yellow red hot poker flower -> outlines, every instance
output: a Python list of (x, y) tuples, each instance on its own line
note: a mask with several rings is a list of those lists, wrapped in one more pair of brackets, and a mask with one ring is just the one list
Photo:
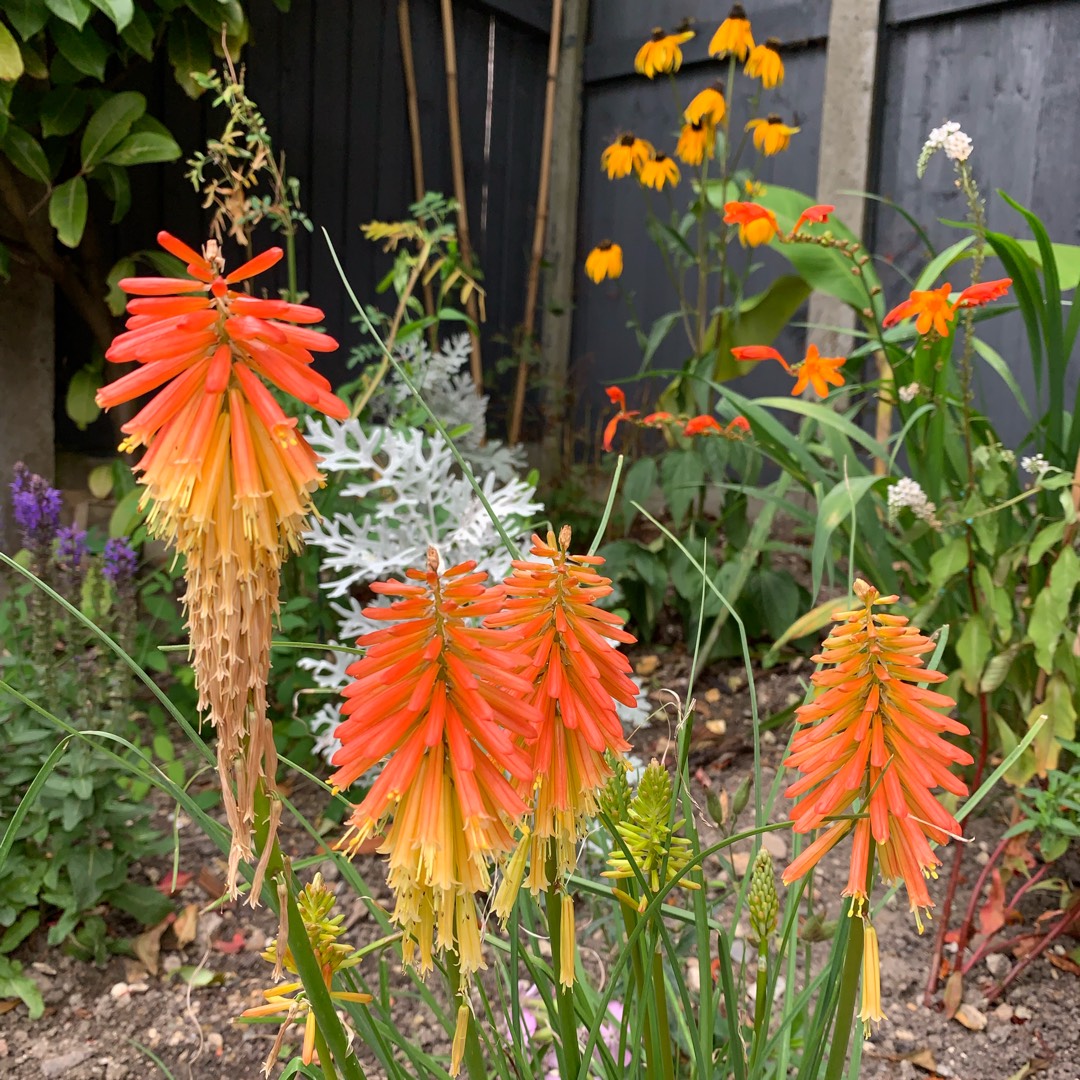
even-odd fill
[[(133, 467), (145, 489), (150, 531), (186, 556), (186, 608), (200, 705), (217, 729), (217, 755), (224, 803), (233, 836), (228, 883), (233, 892), (240, 858), (251, 859), (255, 792), (261, 781), (272, 791), (277, 759), (266, 704), (271, 624), (277, 609), (280, 564), (290, 551), (298, 550), (312, 507), (311, 492), (322, 484), (316, 456), (271, 394), (267, 382), (334, 418), (347, 417), (348, 407), (312, 367), (314, 353), (337, 349), (334, 339), (309, 328), (324, 317), (316, 307), (251, 297), (236, 287), (282, 259), (281, 248), (269, 249), (228, 274), (213, 241), (202, 255), (164, 231), (158, 243), (186, 264), (187, 278), (124, 278), (118, 285), (130, 295), (126, 327), (105, 354), (110, 363), (138, 363), (139, 367), (97, 391), (97, 404), (107, 409), (154, 391), (154, 395), (123, 427), (122, 451), (147, 450)], [(269, 833), (250, 893), (255, 904), (281, 806), (271, 799)]]
[(541, 722), (540, 711), (525, 698), (533, 692), (530, 648), (523, 631), (496, 631), (475, 626), (473, 621), (503, 610), (503, 586), (486, 587), (484, 574), (470, 561), (440, 572), (437, 552), (430, 548), (426, 570), (407, 570), (406, 580), (372, 584), (373, 592), (397, 598), (387, 607), (365, 609), (366, 617), (392, 624), (359, 638), (366, 655), (347, 669), (354, 681), (345, 689), (344, 720), (335, 733), (343, 745), (334, 757), (332, 783), (342, 789), (390, 755), (367, 795), (354, 810), (342, 845), (351, 850), (386, 827), (380, 851), (388, 855), (388, 882), (397, 899), (392, 918), (402, 927), (405, 961), (429, 972), (436, 951), (455, 951), (465, 976), (484, 966), (475, 897), (490, 887), (489, 862), (514, 848), (514, 831), (528, 809), (512, 783), (528, 788), (533, 775), (526, 745)]
[(868, 895), (871, 850), (875, 851), (884, 881), (903, 881), (916, 922), (922, 930), (920, 913), (933, 907), (925, 882), (941, 863), (929, 843), (943, 844), (960, 835), (960, 826), (933, 794), (936, 786), (961, 797), (967, 793), (966, 785), (950, 771), (954, 764), (971, 764), (971, 756), (942, 738), (943, 733), (968, 735), (968, 728), (937, 710), (954, 708), (953, 699), (918, 684), (943, 682), (945, 674), (925, 669), (921, 657), (935, 646), (902, 616), (874, 611), (875, 607), (896, 602), (897, 596), (881, 596), (874, 587), (859, 579), (853, 588), (862, 606), (834, 615), (836, 623), (816, 660), (824, 666), (810, 679), (819, 693), (797, 711), (797, 722), (804, 726), (794, 737), (786, 764), (803, 774), (785, 793), (800, 800), (792, 810), (795, 832), (803, 833), (826, 826), (825, 831), (782, 874), (787, 885), (804, 875), (822, 856), (848, 834), (853, 835), (849, 879), (843, 895), (852, 897), (854, 914), (863, 911)]
[(539, 714), (532, 749), (535, 806), (531, 841), (530, 888), (539, 892), (550, 884), (548, 856), (559, 879), (565, 880), (576, 864), (576, 846), (596, 812), (596, 797), (613, 771), (607, 755), (621, 756), (628, 748), (615, 702), (634, 705), (638, 690), (629, 676), (631, 664), (610, 642), (634, 643), (618, 616), (595, 605), (611, 592), (610, 580), (598, 572), (602, 557), (570, 554), (571, 530), (564, 526), (557, 537), (550, 531), (545, 540), (534, 534), (530, 560), (514, 561), (512, 574), (503, 582), (506, 595), (501, 612), (488, 617), (484, 625), (516, 633), (532, 656), (531, 668), (522, 674), (536, 684), (530, 700)]

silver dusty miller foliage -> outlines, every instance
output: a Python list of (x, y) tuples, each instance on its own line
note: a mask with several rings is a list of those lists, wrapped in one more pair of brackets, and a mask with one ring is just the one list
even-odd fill
[[(437, 547), (447, 567), (471, 558), (496, 581), (508, 574), (511, 561), (486, 510), (457, 465), (449, 444), (439, 433), (402, 425), (410, 404), (408, 388), (391, 376), (371, 403), (380, 423), (366, 429), (356, 420), (308, 419), (306, 438), (321, 459), (320, 468), (339, 483), (341, 511), (315, 522), (305, 540), (320, 551), (322, 586), (337, 617), (338, 633), (332, 644), (353, 644), (358, 636), (378, 627), (362, 615), (363, 605), (352, 593), (367, 583), (402, 576), (407, 568), (423, 566), (429, 544)], [(471, 378), (459, 370), (468, 357), (468, 337), (453, 338), (434, 354), (423, 342), (403, 351), (402, 361), (432, 409), (450, 432), (460, 433), (454, 442), (473, 470), (488, 502), (508, 533), (526, 550), (529, 530), (543, 512), (532, 483), (520, 478), (520, 452), (483, 439), (487, 399), (476, 395)], [(333, 734), (339, 720), (336, 692), (349, 682), (345, 670), (355, 657), (335, 652), (302, 660), (317, 687), (326, 691), (325, 703), (311, 719), (317, 751), (329, 759), (339, 746)]]

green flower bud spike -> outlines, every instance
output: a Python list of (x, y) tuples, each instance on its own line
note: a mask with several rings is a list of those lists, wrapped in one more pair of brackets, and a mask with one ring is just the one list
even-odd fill
[(751, 931), (759, 950), (765, 950), (769, 938), (777, 929), (779, 913), (779, 900), (776, 888), (772, 859), (768, 851), (763, 847), (758, 850), (753, 866), (748, 898), (748, 906)]
[[(668, 825), (673, 794), (671, 778), (666, 769), (654, 759), (643, 774), (636, 793), (630, 802), (624, 819), (617, 823), (616, 828), (638, 869), (653, 892), (661, 887), (660, 873), (666, 859), (666, 880), (669, 881), (683, 869), (693, 856), (688, 838), (676, 835), (686, 820), (679, 819)], [(617, 847), (609, 857), (609, 869), (603, 872), (603, 876), (615, 879), (631, 879), (635, 877), (634, 869), (622, 849)], [(699, 889), (700, 883), (684, 878), (679, 883), (686, 889)]]

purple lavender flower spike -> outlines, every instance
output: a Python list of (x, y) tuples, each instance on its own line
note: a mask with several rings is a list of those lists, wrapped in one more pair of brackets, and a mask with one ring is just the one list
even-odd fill
[(117, 589), (130, 583), (134, 577), (138, 562), (137, 555), (125, 538), (113, 538), (106, 542), (103, 554), (102, 576)]
[(15, 468), (14, 478), (11, 484), (13, 517), (21, 531), (24, 544), (34, 550), (48, 550), (59, 526), (62, 504), (62, 494), (39, 475), (30, 473), (20, 462)]
[(56, 560), (61, 570), (72, 575), (78, 575), (83, 568), (88, 553), (87, 532), (75, 526), (68, 526), (60, 529), (57, 534)]

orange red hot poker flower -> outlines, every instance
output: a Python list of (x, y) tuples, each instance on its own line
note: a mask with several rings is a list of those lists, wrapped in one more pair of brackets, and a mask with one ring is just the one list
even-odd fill
[(564, 881), (576, 864), (576, 847), (596, 809), (596, 796), (613, 772), (607, 754), (619, 757), (628, 749), (615, 703), (631, 706), (637, 701), (637, 689), (630, 677), (631, 663), (611, 642), (632, 644), (636, 639), (622, 628), (621, 618), (594, 605), (612, 592), (610, 580), (598, 572), (602, 557), (570, 554), (571, 530), (565, 526), (558, 535), (533, 536), (532, 560), (514, 561), (512, 574), (505, 580), (502, 610), (487, 617), (485, 626), (514, 633), (531, 656), (531, 667), (522, 674), (536, 686), (529, 699), (538, 714), (532, 747), (533, 786), (535, 802), (529, 887), (538, 892), (550, 884), (548, 861), (550, 855), (557, 876)]
[(971, 756), (942, 738), (943, 734), (967, 735), (969, 729), (938, 710), (955, 708), (953, 699), (918, 684), (943, 682), (945, 674), (926, 669), (921, 658), (935, 646), (903, 617), (873, 610), (898, 598), (882, 595), (861, 579), (854, 584), (861, 607), (834, 615), (836, 623), (816, 660), (824, 666), (810, 679), (819, 693), (796, 713), (802, 728), (793, 739), (786, 763), (803, 775), (785, 791), (789, 798), (801, 797), (792, 812), (795, 831), (803, 834), (826, 825), (825, 832), (789, 866), (782, 876), (787, 885), (801, 877), (849, 832), (853, 837), (849, 879), (843, 895), (853, 897), (853, 911), (860, 914), (868, 896), (870, 855), (873, 846), (885, 882), (904, 881), (910, 908), (922, 930), (920, 914), (933, 906), (924, 881), (941, 864), (929, 843), (943, 844), (960, 835), (960, 826), (933, 795), (936, 786), (961, 797), (967, 793), (966, 785), (950, 771), (954, 764), (971, 764)]
[(540, 710), (527, 699), (533, 695), (533, 643), (524, 628), (497, 631), (473, 625), (476, 618), (493, 617), (505, 607), (503, 586), (486, 587), (486, 575), (470, 561), (440, 572), (437, 552), (430, 548), (426, 570), (407, 570), (406, 580), (372, 584), (373, 592), (397, 598), (388, 607), (366, 608), (364, 615), (389, 625), (359, 638), (367, 653), (347, 669), (354, 681), (345, 689), (344, 720), (335, 731), (343, 746), (334, 757), (332, 783), (342, 789), (389, 755), (367, 796), (354, 809), (343, 845), (353, 849), (389, 824), (380, 850), (388, 855), (388, 882), (397, 899), (392, 918), (402, 927), (406, 962), (429, 972), (436, 951), (454, 950), (466, 976), (484, 966), (475, 897), (490, 887), (489, 862), (514, 847), (513, 833), (528, 809), (514, 786), (529, 788), (533, 774), (529, 753), (524, 747), (541, 724)]
[[(235, 287), (274, 265), (284, 255), (278, 247), (262, 253), (227, 275), (213, 241), (202, 255), (164, 231), (158, 243), (186, 263), (187, 278), (125, 278), (118, 284), (131, 295), (126, 326), (105, 354), (110, 363), (136, 362), (139, 367), (97, 391), (97, 403), (107, 409), (152, 391), (155, 395), (124, 425), (123, 451), (147, 448), (134, 467), (150, 504), (149, 529), (186, 556), (186, 605), (200, 705), (217, 729), (218, 768), (233, 838), (228, 883), (234, 890), (240, 857), (251, 859), (255, 792), (260, 780), (272, 789), (276, 760), (265, 695), (272, 618), (276, 610), (280, 564), (289, 551), (298, 549), (312, 505), (311, 492), (322, 483), (316, 456), (271, 394), (267, 382), (331, 416), (345, 418), (349, 408), (333, 394), (327, 380), (312, 369), (313, 353), (336, 350), (336, 341), (309, 328), (324, 318), (319, 308), (251, 297)], [(255, 903), (276, 824), (273, 816), (250, 896)], [(271, 799), (271, 815), (280, 814), (280, 803)]]

